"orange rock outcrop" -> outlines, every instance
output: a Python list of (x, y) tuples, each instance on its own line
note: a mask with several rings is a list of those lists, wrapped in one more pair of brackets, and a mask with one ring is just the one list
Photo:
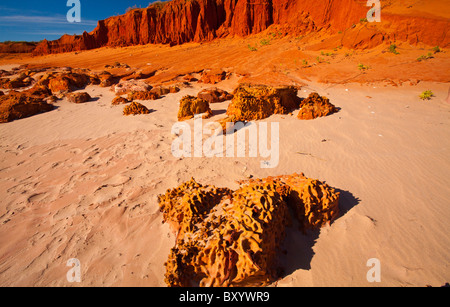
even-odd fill
[(128, 100), (132, 101), (133, 100), (156, 100), (160, 98), (159, 94), (155, 92), (147, 91), (132, 91), (132, 92), (128, 94)]
[(148, 108), (141, 104), (136, 102), (132, 102), (131, 104), (124, 107), (123, 114), (126, 116), (130, 115), (149, 114), (150, 112), (150, 110)]
[(201, 75), (201, 79), (198, 81), (208, 84), (214, 84), (218, 83), (227, 78), (227, 74), (225, 71), (221, 70), (204, 70)]
[(90, 95), (88, 93), (84, 92), (78, 92), (76, 93), (71, 93), (67, 95), (66, 96), (69, 102), (76, 103), (76, 104), (83, 103), (90, 101), (92, 99)]
[(88, 74), (80, 73), (50, 73), (45, 75), (39, 80), (38, 84), (43, 86), (47, 86), (53, 94), (67, 93), (77, 89), (81, 89), (90, 84), (91, 84), (92, 80)]
[(178, 121), (182, 121), (187, 120), (193, 118), (197, 114), (205, 114), (202, 118), (208, 118), (212, 116), (212, 111), (210, 108), (209, 104), (206, 100), (192, 96), (188, 95), (183, 97), (180, 101), (178, 116)]
[(35, 96), (27, 92), (19, 92), (11, 91), (8, 95), (4, 95), (0, 96), (0, 123), (3, 123), (32, 116), (39, 113), (47, 112), (53, 110), (54, 106), (43, 101), (42, 97)]
[(328, 98), (324, 96), (320, 96), (319, 94), (314, 92), (309, 95), (309, 97), (303, 100), (300, 105), (300, 110), (297, 117), (303, 120), (309, 120), (329, 115), (334, 113), (338, 111), (334, 105), (330, 103)]
[(118, 96), (113, 99), (111, 104), (114, 105), (126, 104), (130, 102), (129, 100), (123, 97), (119, 96)]
[(289, 86), (279, 87), (274, 87), (263, 85), (258, 85), (242, 84), (232, 92), (234, 96), (231, 103), (227, 109), (228, 121), (234, 122), (241, 121), (248, 121), (264, 119), (274, 114), (286, 114), (298, 108), (300, 100), (297, 96), (297, 88)]
[(215, 87), (211, 88), (204, 89), (197, 94), (197, 97), (205, 100), (209, 102), (210, 103), (214, 103), (223, 102), (227, 100), (231, 100), (233, 97), (233, 95), (221, 89)]
[(278, 252), (285, 236), (285, 229), (291, 222), (290, 207), (298, 219), (303, 230), (320, 227), (336, 218), (338, 214), (339, 193), (320, 181), (307, 178), (303, 175), (294, 174), (289, 176), (272, 177), (241, 182), (241, 187), (233, 192), (228, 189), (219, 189), (213, 186), (203, 186), (193, 179), (159, 197), (160, 208), (164, 215), (164, 221), (170, 223), (178, 233), (175, 247), (171, 249), (166, 265), (166, 283), (170, 286), (257, 286), (266, 285), (277, 279), (277, 262)]

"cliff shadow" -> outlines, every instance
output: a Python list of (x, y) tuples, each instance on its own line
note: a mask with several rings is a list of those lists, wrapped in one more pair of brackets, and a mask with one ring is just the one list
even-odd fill
[[(300, 229), (299, 221), (295, 218), (292, 218), (292, 225), (286, 229), (286, 236), (281, 248), (278, 260), (278, 267), (277, 271), (279, 279), (285, 278), (300, 269), (303, 270), (311, 270), (311, 261), (315, 253), (314, 252), (313, 248), (319, 237), (321, 229), (309, 230), (304, 234)], [(343, 216), (360, 202), (360, 199), (356, 197), (350, 192), (339, 189), (334, 189), (338, 192), (340, 192), (339, 207), (340, 212), (338, 217), (335, 219), (337, 220)], [(333, 221), (331, 225), (335, 222)]]

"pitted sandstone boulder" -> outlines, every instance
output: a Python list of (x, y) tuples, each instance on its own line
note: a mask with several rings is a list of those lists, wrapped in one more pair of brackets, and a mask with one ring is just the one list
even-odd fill
[(192, 96), (188, 95), (182, 98), (180, 102), (179, 110), (178, 115), (178, 121), (182, 121), (187, 120), (193, 118), (197, 114), (205, 114), (202, 118), (208, 118), (212, 116), (212, 111), (210, 108), (209, 104), (206, 100)]
[(304, 99), (301, 103), (300, 107), (300, 111), (298, 114), (298, 118), (304, 120), (309, 120), (329, 115), (334, 113), (338, 111), (336, 107), (332, 104), (330, 102), (328, 98), (324, 96), (320, 96), (319, 94), (314, 92), (310, 94), (308, 98)]
[(289, 86), (274, 87), (263, 85), (255, 85), (243, 84), (234, 90), (232, 101), (227, 110), (227, 114), (230, 121), (234, 122), (241, 121), (248, 121), (264, 119), (274, 114), (287, 114), (295, 109), (299, 107), (300, 100), (297, 96), (297, 88)]
[(130, 115), (149, 114), (150, 112), (150, 110), (148, 108), (141, 104), (136, 102), (132, 102), (131, 104), (124, 107), (124, 109), (123, 114), (126, 116)]
[(233, 192), (227, 189), (219, 189), (212, 186), (204, 186), (192, 180), (175, 189), (168, 190), (166, 194), (159, 196), (160, 209), (164, 214), (164, 221), (170, 223), (178, 233), (175, 247), (171, 249), (166, 265), (165, 281), (170, 286), (259, 286), (266, 285), (277, 279), (276, 269), (278, 252), (285, 236), (285, 231), (291, 220), (290, 208), (304, 229), (317, 228), (331, 222), (338, 214), (339, 193), (320, 181), (307, 178), (303, 175), (294, 174), (289, 176), (271, 177), (241, 182), (241, 187)]

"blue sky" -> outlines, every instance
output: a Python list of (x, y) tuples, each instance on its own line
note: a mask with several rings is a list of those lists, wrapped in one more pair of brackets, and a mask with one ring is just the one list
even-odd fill
[(39, 41), (44, 39), (53, 40), (58, 38), (65, 34), (81, 34), (85, 31), (90, 32), (96, 27), (98, 20), (106, 19), (111, 16), (118, 15), (125, 13), (126, 9), (135, 5), (138, 7), (147, 7), (152, 0), (80, 0), (81, 6), (81, 23), (68, 23), (66, 16), (71, 7), (67, 7), (67, 0), (0, 0), (0, 42), (5, 41)]

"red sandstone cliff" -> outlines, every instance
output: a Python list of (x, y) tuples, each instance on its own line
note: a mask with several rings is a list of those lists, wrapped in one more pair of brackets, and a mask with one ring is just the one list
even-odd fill
[(0, 53), (29, 53), (33, 51), (36, 47), (38, 43), (32, 42), (2, 42), (4, 43), (0, 43)]
[(369, 48), (386, 41), (402, 40), (414, 44), (421, 43), (446, 47), (450, 44), (450, 38), (446, 31), (450, 28), (449, 19), (432, 15), (416, 16), (383, 12), (381, 24), (372, 23), (364, 29), (352, 30), (352, 25), (357, 24), (365, 17), (368, 10), (365, 0), (174, 0), (167, 2), (153, 4), (147, 8), (132, 10), (123, 15), (109, 18), (98, 22), (98, 26), (90, 33), (74, 36), (65, 35), (56, 41), (42, 41), (33, 52), (36, 55), (93, 49), (105, 46), (123, 46), (154, 43), (177, 44), (188, 42), (198, 42), (231, 35), (245, 36), (263, 31), (272, 25), (279, 25), (296, 35), (319, 31), (335, 34), (345, 31), (346, 36), (341, 40), (344, 45), (351, 48)]

